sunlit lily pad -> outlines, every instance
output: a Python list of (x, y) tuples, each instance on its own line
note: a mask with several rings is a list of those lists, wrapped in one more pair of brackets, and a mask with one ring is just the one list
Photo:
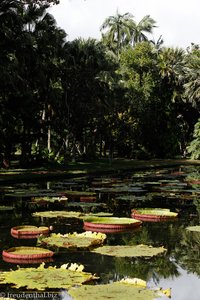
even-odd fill
[(90, 300), (103, 300), (107, 299), (120, 300), (128, 300), (132, 299), (137, 300), (152, 300), (159, 297), (163, 296), (165, 294), (165, 290), (159, 289), (148, 289), (144, 281), (140, 279), (135, 278), (127, 280), (121, 281), (108, 284), (91, 286), (93, 285), (82, 286), (78, 288), (70, 288), (68, 292), (74, 299), (79, 300), (85, 299)]
[(186, 230), (190, 231), (199, 232), (200, 232), (200, 225), (196, 225), (198, 226), (192, 226), (186, 227)]
[(163, 253), (167, 251), (164, 247), (154, 247), (146, 245), (140, 244), (141, 245), (127, 246), (103, 246), (99, 248), (92, 250), (92, 252), (98, 253), (104, 255), (114, 256), (119, 257), (152, 257)]
[(59, 268), (50, 266), (46, 269), (43, 263), (37, 268), (20, 268), (18, 269), (0, 273), (0, 284), (11, 284), (17, 289), (22, 287), (28, 289), (44, 290), (48, 288), (51, 289), (67, 289), (72, 286), (79, 286), (83, 284), (98, 278), (90, 273), (83, 272), (84, 266), (75, 264), (70, 264), (72, 265), (67, 264), (63, 265)]
[(32, 235), (47, 234), (49, 233), (49, 228), (45, 226), (41, 226), (39, 227), (31, 225), (23, 225), (19, 226), (16, 226), (11, 228), (11, 235), (15, 237), (15, 236), (20, 237), (22, 235)]
[(92, 203), (88, 202), (71, 202), (67, 204), (69, 205), (67, 206), (72, 207), (95, 207), (102, 206), (106, 206), (106, 204), (104, 203), (96, 203), (90, 202)]
[(134, 227), (139, 226), (141, 225), (141, 221), (129, 218), (108, 217), (107, 217), (87, 217), (83, 219), (84, 223), (84, 226), (94, 228), (130, 228)]
[(0, 212), (3, 211), (1, 212), (6, 211), (11, 211), (15, 208), (11, 206), (0, 206)]
[(45, 211), (41, 212), (37, 212), (33, 213), (34, 218), (35, 217), (50, 218), (79, 218), (82, 214), (81, 212), (69, 211)]
[(17, 300), (14, 298), (4, 297), (0, 297), (0, 300)]
[(131, 212), (131, 216), (136, 219), (143, 220), (141, 221), (147, 220), (145, 221), (152, 220), (158, 220), (162, 221), (170, 219), (175, 218), (178, 216), (178, 213), (172, 212), (168, 209), (158, 208), (153, 209), (151, 208), (146, 208), (144, 209), (132, 209)]
[(99, 217), (108, 217), (113, 216), (113, 213), (105, 212), (100, 212), (96, 213), (90, 213), (85, 215), (89, 217), (90, 216), (96, 217), (94, 216)]
[(22, 246), (20, 247), (16, 247), (10, 248), (6, 250), (3, 250), (2, 255), (4, 257), (10, 258), (13, 259), (29, 259), (27, 260), (33, 259), (37, 259), (49, 257), (52, 257), (54, 253), (51, 251), (47, 249), (45, 249), (38, 247), (34, 247)]
[(40, 202), (45, 203), (55, 203), (57, 202), (62, 203), (66, 203), (68, 200), (68, 198), (64, 196), (59, 196), (61, 197), (57, 196), (58, 197), (53, 196), (51, 197), (47, 196), (45, 197), (32, 197), (32, 199), (31, 199), (33, 202), (40, 203)]
[(102, 233), (99, 233), (87, 231), (86, 232), (80, 233), (75, 233), (77, 232), (61, 235), (63, 234), (52, 234), (48, 237), (45, 237), (39, 238), (39, 241), (42, 245), (55, 246), (59, 248), (78, 249), (86, 249), (96, 247), (102, 245), (106, 238), (106, 235)]

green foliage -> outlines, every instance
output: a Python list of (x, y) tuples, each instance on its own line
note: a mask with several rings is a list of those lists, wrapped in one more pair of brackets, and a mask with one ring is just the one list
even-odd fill
[(195, 124), (193, 136), (194, 138), (190, 143), (190, 144), (187, 148), (188, 153), (191, 155), (191, 159), (196, 159), (194, 160), (200, 159), (200, 119), (197, 120), (199, 121)]
[(56, 25), (55, 19), (49, 14), (47, 8), (53, 4), (58, 4), (58, 0), (17, 1), (1, 0), (0, 7), (0, 109), (0, 163), (7, 168), (17, 149), (20, 157), (20, 164), (24, 166), (39, 165), (43, 162), (64, 164), (70, 160), (83, 159), (90, 159), (103, 156), (108, 157), (112, 160), (113, 155), (132, 158), (170, 157), (179, 154), (184, 154), (194, 123), (199, 116), (199, 45), (194, 45), (185, 52), (181, 49), (161, 47), (161, 40), (157, 44), (148, 41), (148, 34), (152, 32), (155, 27), (155, 21), (147, 14), (140, 22), (136, 23), (131, 13), (119, 14), (107, 18), (100, 29), (103, 35), (102, 41), (91, 39), (85, 40), (80, 38), (70, 42), (66, 42), (66, 33)]

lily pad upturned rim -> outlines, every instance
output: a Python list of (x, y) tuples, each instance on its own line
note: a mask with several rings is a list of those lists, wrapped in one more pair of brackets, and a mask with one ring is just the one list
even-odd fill
[(53, 262), (54, 260), (54, 258), (52, 257), (43, 258), (29, 259), (23, 259), (19, 258), (21, 259), (7, 257), (3, 256), (3, 261), (10, 263), (17, 264), (37, 264)]
[(33, 236), (41, 234), (48, 234), (50, 230), (49, 229), (48, 227), (44, 226), (36, 227), (38, 226), (30, 225), (22, 225), (20, 226), (16, 226), (11, 228), (11, 235), (14, 236), (18, 236), (33, 235)]
[(138, 226), (139, 226), (143, 223), (140, 221), (135, 219), (127, 218), (109, 217), (105, 218), (105, 217), (89, 217), (83, 219), (84, 225), (85, 227), (90, 228), (95, 228), (100, 229), (98, 228), (106, 229), (104, 228), (115, 229), (132, 228)]
[(146, 208), (144, 209), (132, 209), (131, 212), (131, 217), (140, 220), (164, 220), (173, 219), (177, 217), (178, 215), (178, 213), (172, 212), (168, 209), (158, 208)]
[[(23, 246), (19, 247), (13, 247), (6, 250), (3, 250), (2, 255), (4, 257), (14, 259), (26, 259), (30, 260), (31, 259), (35, 259), (51, 257), (54, 255), (54, 252), (47, 249), (42, 248), (38, 247), (34, 247)], [(28, 252), (30, 253), (25, 253)], [(24, 250), (24, 254), (23, 252)], [(32, 254), (31, 252), (32, 250)]]

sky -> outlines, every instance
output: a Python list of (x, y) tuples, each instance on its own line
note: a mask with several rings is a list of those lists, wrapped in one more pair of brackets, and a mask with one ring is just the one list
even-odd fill
[(85, 39), (90, 38), (100, 39), (101, 35), (100, 28), (107, 17), (115, 15), (117, 11), (121, 14), (129, 12), (134, 16), (134, 20), (138, 22), (146, 15), (150, 15), (156, 22), (156, 27), (153, 33), (149, 38), (157, 41), (161, 34), (164, 41), (164, 46), (171, 47), (186, 48), (193, 43), (200, 44), (200, 0), (60, 0), (60, 4), (52, 7), (50, 12), (56, 20), (58, 26), (65, 30), (68, 35), (66, 40), (70, 41), (80, 37)]

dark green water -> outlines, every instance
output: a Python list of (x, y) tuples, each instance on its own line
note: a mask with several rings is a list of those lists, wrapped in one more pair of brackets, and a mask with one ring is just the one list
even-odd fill
[[(142, 226), (136, 230), (118, 233), (107, 233), (107, 245), (128, 245), (145, 244), (155, 246), (164, 246), (167, 250), (166, 254), (151, 258), (120, 258), (96, 254), (86, 251), (70, 252), (70, 251), (58, 253), (51, 262), (45, 264), (59, 266), (68, 262), (79, 263), (85, 265), (85, 271), (97, 274), (100, 278), (97, 283), (108, 283), (129, 277), (136, 277), (147, 281), (149, 287), (171, 288), (173, 300), (200, 300), (200, 233), (187, 232), (186, 227), (200, 224), (199, 212), (200, 184), (193, 180), (199, 176), (200, 169), (196, 167), (182, 167), (178, 169), (162, 170), (124, 174), (120, 175), (111, 180), (113, 176), (97, 178), (85, 178), (77, 181), (78, 186), (71, 182), (64, 181), (68, 189), (83, 191), (92, 189), (97, 194), (97, 202), (107, 204), (102, 207), (91, 207), (67, 206), (61, 209), (81, 211), (101, 211), (114, 212), (114, 216), (123, 217), (130, 217), (132, 208), (139, 207), (165, 207), (179, 213), (179, 218), (173, 221), (161, 222), (143, 222)], [(2, 187), (2, 204), (10, 205), (14, 204), (15, 208), (13, 212), (0, 212), (0, 246), (1, 250), (16, 246), (36, 246), (36, 239), (16, 239), (10, 235), (10, 227), (26, 224), (54, 226), (54, 233), (83, 232), (83, 221), (76, 219), (46, 219), (36, 218), (31, 215), (34, 211), (47, 209), (29, 205), (30, 200), (26, 197), (22, 199), (4, 195), (11, 191), (11, 187)], [(12, 185), (12, 189), (21, 189), (34, 190), (50, 188), (57, 192), (63, 189), (62, 183), (49, 182), (40, 184), (20, 184)], [(20, 298), (16, 295), (26, 290), (24, 289), (17, 290), (9, 286), (0, 286), (0, 292), (8, 296), (14, 293), (16, 299)], [(4, 271), (17, 268), (18, 263), (10, 263), (0, 259), (0, 270)], [(32, 299), (51, 298), (50, 294), (32, 294)], [(40, 264), (20, 264), (20, 267), (38, 266)], [(130, 198), (136, 196), (135, 201), (125, 200), (125, 196)], [(69, 204), (79, 200), (69, 199)], [(70, 299), (66, 294), (62, 294), (65, 299)], [(53, 206), (49, 209), (59, 209)]]

